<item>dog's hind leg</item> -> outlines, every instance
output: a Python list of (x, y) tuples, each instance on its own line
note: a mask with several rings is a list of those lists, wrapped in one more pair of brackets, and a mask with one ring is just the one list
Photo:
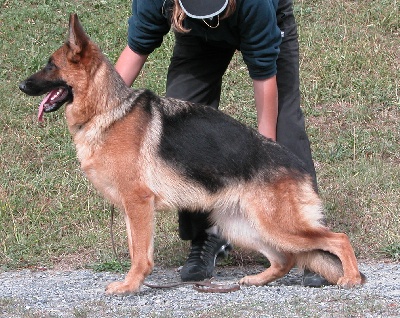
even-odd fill
[(106, 291), (109, 294), (125, 294), (139, 291), (140, 287), (147, 275), (150, 274), (153, 268), (153, 242), (154, 220), (154, 198), (152, 192), (144, 188), (136, 188), (130, 196), (126, 196), (123, 200), (123, 204), (125, 212), (125, 219), (127, 231), (129, 251), (131, 260), (131, 267), (124, 280), (125, 281), (112, 283), (107, 286)]
[[(322, 275), (330, 282), (345, 287), (350, 287), (362, 284), (364, 281), (359, 271), (356, 258), (348, 237), (342, 233), (335, 233), (331, 231), (323, 225), (307, 219), (305, 210), (313, 211), (317, 208), (312, 205), (304, 205), (292, 204), (289, 209), (287, 206), (283, 209), (268, 216), (257, 215), (259, 235), (263, 235), (264, 242), (269, 242), (278, 250), (287, 253), (292, 253), (295, 259), (296, 265), (304, 266)], [(324, 256), (322, 251), (328, 252), (337, 256), (340, 262), (334, 262), (329, 258)], [(285, 221), (277, 222), (280, 219)]]
[[(299, 266), (304, 266), (322, 275), (332, 283), (347, 287), (358, 285), (365, 281), (359, 271), (353, 249), (347, 236), (341, 233), (333, 233), (321, 223), (322, 213), (322, 204), (318, 196), (313, 190), (311, 184), (300, 184), (294, 181), (283, 180), (261, 192), (249, 191), (242, 201), (244, 219), (240, 223), (242, 227), (246, 222), (248, 229), (245, 233), (252, 233), (252, 244), (247, 243), (246, 246), (263, 253), (271, 262), (271, 268), (258, 275), (243, 278), (241, 283), (262, 285), (286, 274), (296, 262)], [(341, 262), (334, 262), (328, 257), (319, 257), (327, 252), (336, 255)], [(236, 233), (237, 229), (229, 233)]]
[(230, 206), (226, 211), (220, 210), (218, 214), (214, 212), (212, 216), (214, 221), (220, 228), (223, 236), (227, 238), (235, 244), (261, 253), (269, 260), (271, 266), (263, 272), (259, 274), (244, 277), (239, 282), (240, 284), (261, 286), (280, 278), (287, 274), (294, 265), (295, 259), (291, 253), (277, 250), (274, 246), (268, 242), (268, 234), (257, 229), (254, 223), (254, 219), (248, 216), (246, 212), (241, 210), (240, 204)]
[[(343, 287), (353, 287), (365, 283), (365, 278), (359, 271), (355, 254), (347, 235), (343, 233), (336, 233), (332, 232), (327, 229), (323, 229), (315, 232), (314, 239), (310, 240), (310, 245), (315, 250), (308, 253), (301, 253), (296, 256), (298, 264), (307, 266), (312, 270), (318, 272), (327, 278), (331, 282)], [(342, 264), (338, 264), (325, 255), (320, 251), (325, 251), (337, 256)]]
[(270, 267), (269, 267), (264, 271), (258, 274), (243, 277), (239, 282), (240, 284), (249, 286), (251, 285), (260, 286), (265, 285), (273, 281), (282, 277), (288, 273), (295, 264), (295, 260), (294, 256), (290, 253), (285, 253), (269, 248), (267, 252), (260, 250), (268, 259), (270, 263)]

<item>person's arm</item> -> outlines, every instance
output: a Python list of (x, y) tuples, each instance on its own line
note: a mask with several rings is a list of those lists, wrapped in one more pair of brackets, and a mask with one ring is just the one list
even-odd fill
[(130, 87), (139, 74), (143, 66), (147, 59), (148, 55), (142, 55), (135, 52), (131, 50), (129, 46), (126, 46), (119, 57), (116, 63), (115, 67), (117, 71), (123, 79), (125, 83)]
[(261, 80), (257, 80), (253, 79), (254, 95), (257, 113), (258, 127), (259, 132), (266, 137), (271, 139), (276, 140), (276, 130), (278, 111), (278, 94), (276, 80), (276, 76), (267, 79)]
[(249, 74), (253, 81), (255, 104), (256, 104), (258, 123), (258, 129), (260, 133), (269, 138), (276, 140), (276, 131), (278, 108), (278, 97), (276, 81), (276, 76), (277, 70), (276, 63), (282, 38), (280, 29), (277, 25), (276, 14), (276, 3), (279, 1), (263, 1), (242, 1), (238, 9), (238, 18), (240, 29), (240, 49), (243, 59), (247, 66)]

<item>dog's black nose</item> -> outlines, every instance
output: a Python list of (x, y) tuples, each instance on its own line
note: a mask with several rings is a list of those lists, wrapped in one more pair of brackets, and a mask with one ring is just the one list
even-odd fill
[(19, 84), (19, 89), (24, 92), (26, 91), (26, 81), (24, 81)]

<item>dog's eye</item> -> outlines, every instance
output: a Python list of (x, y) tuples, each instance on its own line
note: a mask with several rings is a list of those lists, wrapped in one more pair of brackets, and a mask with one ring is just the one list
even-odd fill
[(47, 71), (51, 71), (57, 68), (57, 66), (53, 63), (52, 59), (51, 61), (50, 59), (45, 67), (46, 72)]

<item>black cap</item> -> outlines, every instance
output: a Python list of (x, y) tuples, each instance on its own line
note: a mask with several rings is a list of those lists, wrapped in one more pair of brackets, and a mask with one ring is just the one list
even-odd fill
[(210, 18), (219, 14), (224, 11), (228, 3), (228, 0), (178, 0), (184, 12), (190, 17), (199, 19)]

